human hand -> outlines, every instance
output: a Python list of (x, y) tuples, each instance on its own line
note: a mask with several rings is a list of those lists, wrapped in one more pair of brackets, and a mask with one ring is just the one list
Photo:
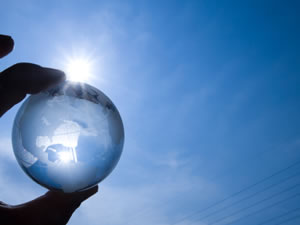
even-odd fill
[[(61, 71), (49, 68), (45, 68), (35, 64), (27, 63), (18, 63), (8, 68), (0, 73), (0, 116), (1, 116), (14, 105), (18, 103), (24, 99), (27, 94), (35, 94), (53, 85), (57, 84), (65, 79), (65, 74)], [(13, 48), (14, 43), (12, 39), (8, 36), (0, 35), (0, 58), (1, 58), (8, 54)]]
[[(21, 205), (15, 206), (11, 206), (0, 202), (0, 224), (3, 225), (65, 225), (69, 220), (73, 212), (79, 207), (82, 202), (94, 194), (98, 191), (98, 186), (84, 191), (67, 194), (59, 192), (49, 191), (44, 195), (36, 199)], [(0, 73), (0, 117), (13, 106), (23, 100), (27, 94), (35, 94), (51, 86), (59, 83), (65, 80), (65, 74), (61, 71), (49, 68), (45, 68), (35, 64), (27, 63), (18, 63), (8, 68)], [(14, 44), (13, 39), (8, 36), (0, 35), (0, 59), (12, 51)]]

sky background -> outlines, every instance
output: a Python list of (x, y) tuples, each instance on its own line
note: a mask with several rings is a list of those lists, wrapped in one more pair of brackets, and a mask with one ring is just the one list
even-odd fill
[[(201, 1), (120, 1), (65, 1), (12, 0), (2, 2), (0, 10), (0, 32), (12, 36), (15, 41), (15, 49), (10, 55), (0, 61), (0, 71), (17, 62), (31, 62), (64, 70), (67, 57), (83, 56), (92, 59), (94, 77), (88, 82), (108, 95), (119, 109), (124, 123), (126, 136), (123, 154), (119, 163), (111, 175), (99, 185), (99, 192), (80, 206), (70, 221), (69, 225), (121, 225), (180, 225), (241, 224), (245, 225), (276, 224), (296, 225), (300, 223), (300, 60), (299, 1)], [(47, 191), (25, 175), (14, 158), (11, 145), (11, 130), (14, 117), (20, 105), (17, 105), (0, 119), (0, 200), (12, 204), (19, 204), (37, 197)]]

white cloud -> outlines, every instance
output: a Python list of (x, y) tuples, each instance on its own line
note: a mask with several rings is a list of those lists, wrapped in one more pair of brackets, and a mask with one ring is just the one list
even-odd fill
[(158, 158), (153, 159), (153, 163), (157, 164), (158, 165), (165, 166), (171, 169), (178, 169), (185, 166), (189, 164), (190, 159), (185, 158), (181, 156), (180, 157), (180, 152), (183, 152), (176, 149), (172, 150), (173, 151), (168, 152), (160, 158), (156, 159)]
[(13, 151), (11, 142), (11, 138), (5, 137), (4, 138), (0, 138), (0, 158), (2, 158), (8, 160), (15, 160), (15, 157)]
[[(108, 182), (100, 183), (98, 193), (85, 203), (82, 206), (72, 219), (70, 224), (81, 224), (85, 221), (91, 225), (102, 224), (115, 225), (119, 224), (130, 225), (136, 225), (169, 224), (173, 221), (190, 213), (190, 208), (182, 209), (180, 214), (172, 215), (174, 211), (178, 210), (182, 204), (189, 204), (189, 202), (207, 200), (219, 190), (215, 185), (203, 180), (199, 179), (199, 177), (190, 175), (184, 171), (177, 176), (173, 174), (173, 178), (168, 177), (164, 180), (153, 180), (150, 184), (130, 185), (131, 186), (113, 185)], [(187, 224), (188, 220), (180, 225)], [(146, 172), (151, 173), (151, 171)]]

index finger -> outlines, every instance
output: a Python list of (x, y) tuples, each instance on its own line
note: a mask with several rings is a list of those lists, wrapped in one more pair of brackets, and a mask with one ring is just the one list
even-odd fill
[(42, 67), (38, 65), (29, 63), (19, 63), (5, 70), (0, 73), (0, 117), (8, 110), (13, 106), (21, 101), (25, 98), (26, 94), (35, 94), (49, 87), (57, 84), (65, 80), (65, 74), (61, 71), (49, 68)]
[(14, 41), (13, 40), (10, 36), (4, 35), (0, 35), (0, 58), (4, 57), (5, 56), (10, 53), (13, 49), (14, 45)]

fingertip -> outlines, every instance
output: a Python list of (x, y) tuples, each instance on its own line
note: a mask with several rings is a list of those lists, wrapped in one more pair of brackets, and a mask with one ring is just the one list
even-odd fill
[(78, 193), (81, 197), (81, 201), (83, 201), (87, 199), (98, 192), (98, 186), (99, 185), (95, 186), (89, 189), (85, 190), (81, 192), (78, 192)]
[(96, 186), (92, 188), (92, 189), (94, 193), (94, 194), (98, 192), (99, 188), (97, 184)]
[(14, 46), (14, 41), (11, 36), (5, 35), (0, 35), (0, 58), (4, 57), (5, 56), (11, 52), (13, 50)]
[(92, 195), (98, 192), (98, 185), (97, 185), (93, 187), (84, 191), (85, 192), (88, 194)]
[(64, 72), (60, 70), (56, 69), (48, 68), (44, 68), (43, 66), (43, 72), (45, 76), (43, 76), (45, 82), (47, 83), (46, 88), (42, 88), (45, 89), (47, 89), (57, 85), (65, 81), (66, 80), (66, 76)]
[(66, 76), (64, 72), (60, 70), (51, 68), (44, 68), (47, 72), (51, 78), (55, 79), (53, 80), (64, 81), (66, 78)]

